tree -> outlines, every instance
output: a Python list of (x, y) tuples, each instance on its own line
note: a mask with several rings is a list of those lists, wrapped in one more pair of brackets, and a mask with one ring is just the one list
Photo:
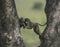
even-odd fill
[(45, 13), (46, 13), (47, 21), (47, 25), (43, 33), (42, 34), (42, 39), (40, 47), (60, 47), (60, 0), (46, 0)]
[(24, 45), (20, 32), (21, 34), (19, 24), (19, 20), (16, 9), (14, 0), (0, 0), (0, 47), (25, 47), (25, 45)]

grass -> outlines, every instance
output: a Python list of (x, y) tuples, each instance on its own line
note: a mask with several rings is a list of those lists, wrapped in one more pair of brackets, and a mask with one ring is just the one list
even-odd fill
[[(19, 17), (22, 17), (31, 19), (32, 22), (36, 22), (41, 24), (45, 24), (46, 22), (46, 17), (44, 12), (45, 0), (24, 0), (26, 1), (22, 0), (16, 0), (16, 4), (17, 10)], [(33, 29), (25, 29), (21, 28), (21, 31), (24, 42), (26, 46), (27, 47), (37, 47), (40, 43), (39, 36), (38, 35), (34, 33)], [(39, 2), (39, 1), (43, 3), (43, 5), (42, 10), (36, 11), (38, 10), (33, 10), (31, 9), (34, 3), (35, 2)], [(39, 26), (40, 28), (40, 32), (42, 33), (45, 27), (46, 26)]]
[[(39, 43), (39, 38), (38, 40), (39, 37), (34, 33), (32, 29), (30, 30), (27, 29), (23, 30), (22, 28), (22, 34), (26, 47), (37, 47)], [(36, 46), (36, 44), (37, 44), (37, 45)]]

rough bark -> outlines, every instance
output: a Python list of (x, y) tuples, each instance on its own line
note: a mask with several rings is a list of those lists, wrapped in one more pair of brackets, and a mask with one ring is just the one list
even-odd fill
[(46, 14), (47, 20), (47, 24), (46, 28), (43, 33), (42, 36), (42, 41), (40, 47), (60, 47), (60, 0), (46, 0), (45, 12)]
[(0, 0), (0, 47), (25, 47), (20, 33), (19, 31), (20, 31), (19, 27), (20, 29), (19, 24), (19, 20), (16, 9), (14, 0)]

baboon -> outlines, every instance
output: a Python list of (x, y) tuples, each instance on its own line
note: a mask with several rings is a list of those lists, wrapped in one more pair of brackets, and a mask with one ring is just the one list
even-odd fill
[(24, 21), (26, 27), (27, 26), (29, 28), (33, 28), (34, 25), (37, 25), (44, 26), (48, 23), (42, 24), (44, 25), (37, 23), (30, 22), (32, 21), (28, 18), (25, 18), (25, 23)]
[(38, 23), (36, 23), (30, 22), (32, 21), (28, 18), (20, 18), (19, 20), (20, 24), (20, 28), (21, 27), (28, 29), (33, 29), (36, 34), (40, 36), (38, 37), (41, 38), (41, 34), (39, 29), (39, 25), (42, 26), (43, 26), (47, 24), (42, 25)]
[(19, 21), (20, 27), (21, 29), (22, 27), (25, 28), (25, 22), (24, 24), (25, 20), (22, 16), (20, 19), (19, 17)]
[(39, 29), (39, 26), (45, 26), (47, 24), (42, 25), (38, 23), (35, 23), (31, 22), (31, 20), (27, 18), (25, 18), (25, 23), (24, 21), (25, 25), (25, 28), (29, 29), (33, 29), (36, 34), (39, 35), (40, 40), (42, 37), (41, 38), (41, 33)]

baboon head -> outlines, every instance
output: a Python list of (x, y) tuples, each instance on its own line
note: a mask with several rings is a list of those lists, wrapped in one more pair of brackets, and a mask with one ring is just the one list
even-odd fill
[(22, 16), (19, 20), (20, 29), (21, 27), (25, 28), (25, 22), (24, 24), (25, 20)]
[(25, 18), (25, 28), (30, 29), (31, 29), (33, 25), (30, 19), (29, 18)]

